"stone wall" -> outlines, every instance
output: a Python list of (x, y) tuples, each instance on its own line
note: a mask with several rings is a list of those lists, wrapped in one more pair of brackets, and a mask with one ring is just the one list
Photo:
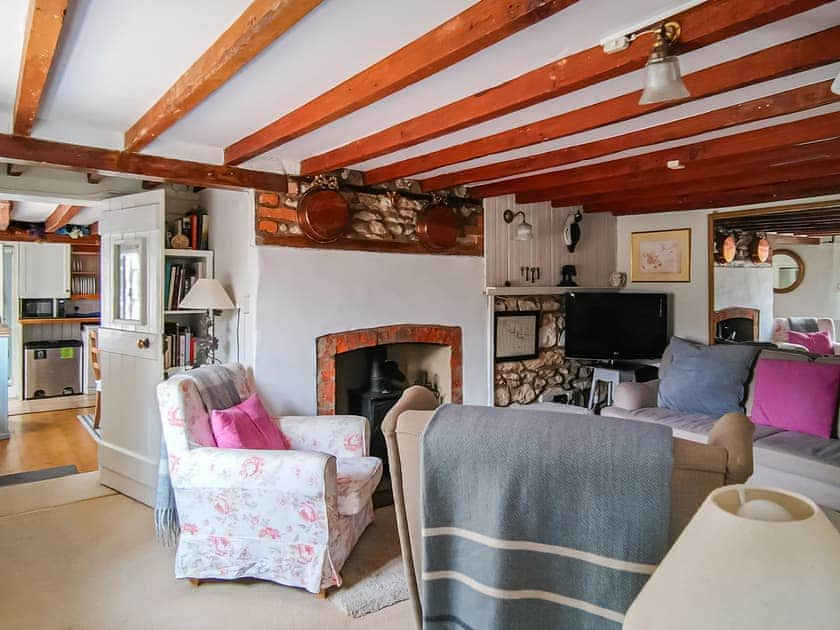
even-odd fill
[(494, 379), (494, 397), (496, 406), (507, 406), (513, 403), (526, 404), (533, 402), (549, 387), (577, 393), (579, 401), (590, 387), (592, 370), (576, 361), (565, 357), (561, 340), (565, 325), (565, 301), (563, 296), (530, 296), (526, 297), (495, 297), (495, 311), (540, 311), (539, 356), (532, 360), (495, 362)]
[(256, 232), (258, 244), (301, 247), (352, 249), (401, 253), (426, 253), (483, 256), (483, 206), (473, 200), (450, 196), (447, 202), (460, 217), (463, 225), (463, 233), (456, 246), (443, 252), (429, 250), (420, 241), (416, 233), (418, 218), (430, 200), (428, 195), (419, 194), (409, 189), (373, 189), (339, 181), (339, 191), (346, 200), (350, 210), (350, 220), (345, 234), (334, 243), (322, 244), (309, 239), (304, 235), (298, 223), (296, 210), (299, 197), (312, 186), (312, 180), (290, 177), (288, 193), (258, 192), (256, 203)]

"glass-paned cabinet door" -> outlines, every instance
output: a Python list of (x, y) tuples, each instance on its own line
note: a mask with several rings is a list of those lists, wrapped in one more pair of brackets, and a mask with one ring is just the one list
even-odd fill
[(114, 253), (113, 293), (114, 297), (114, 320), (124, 324), (145, 325), (147, 318), (147, 289), (145, 273), (146, 266), (145, 253), (145, 238), (132, 238), (123, 240), (116, 240), (113, 245)]

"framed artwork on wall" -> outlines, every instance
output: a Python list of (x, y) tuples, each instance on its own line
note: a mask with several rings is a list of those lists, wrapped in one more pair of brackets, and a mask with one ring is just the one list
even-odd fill
[(520, 360), (536, 358), (539, 353), (538, 340), (540, 311), (500, 311), (495, 313), (495, 328), (494, 332), (495, 346), (495, 362)]
[(671, 230), (639, 232), (631, 233), (631, 282), (691, 282), (691, 228)]

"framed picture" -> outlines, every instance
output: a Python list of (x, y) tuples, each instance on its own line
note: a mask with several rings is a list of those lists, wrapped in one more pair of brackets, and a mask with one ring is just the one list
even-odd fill
[(540, 311), (501, 311), (495, 313), (495, 328), (494, 332), (495, 346), (495, 362), (520, 360), (536, 358), (539, 352), (538, 341)]
[(690, 282), (691, 274), (691, 228), (661, 231), (635, 232), (631, 234), (631, 282)]

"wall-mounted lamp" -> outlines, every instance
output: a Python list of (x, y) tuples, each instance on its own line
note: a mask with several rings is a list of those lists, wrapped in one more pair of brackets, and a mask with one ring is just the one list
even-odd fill
[(533, 239), (533, 228), (531, 224), (527, 222), (524, 212), (520, 210), (515, 213), (512, 210), (508, 209), (504, 211), (503, 216), (504, 221), (509, 224), (513, 222), (516, 217), (520, 215), (522, 216), (522, 221), (516, 228), (513, 240), (524, 241)]
[(671, 47), (680, 37), (680, 25), (676, 22), (666, 22), (655, 33), (656, 39), (645, 69), (645, 87), (639, 102), (640, 105), (681, 99), (691, 96), (682, 79), (678, 58), (670, 54)]

